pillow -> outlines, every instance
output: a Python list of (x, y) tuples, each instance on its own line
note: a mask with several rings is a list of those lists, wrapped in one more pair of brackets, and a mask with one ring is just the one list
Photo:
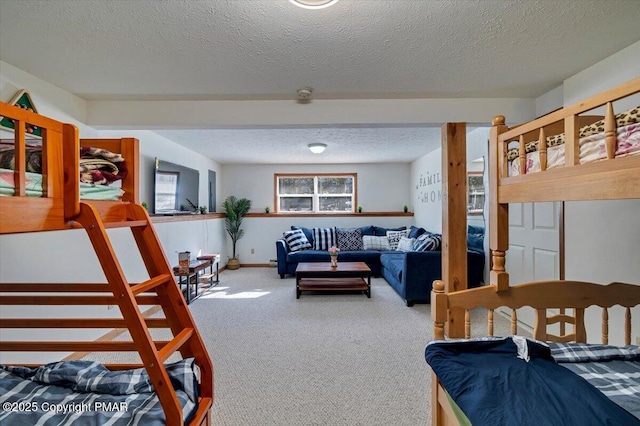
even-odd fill
[(368, 226), (363, 226), (359, 227), (360, 231), (361, 231), (361, 235), (375, 235), (375, 227), (372, 225), (366, 225)]
[(327, 250), (331, 247), (336, 245), (336, 239), (335, 226), (330, 228), (313, 228), (314, 248), (316, 250)]
[(410, 238), (403, 236), (398, 243), (398, 245), (396, 251), (400, 251), (405, 252), (412, 251), (412, 248), (415, 241), (415, 238)]
[(424, 228), (412, 226), (411, 225), (408, 236), (410, 238), (416, 238), (423, 234), (427, 232)]
[(441, 234), (435, 234), (425, 233), (418, 237), (414, 243), (411, 251), (437, 251), (441, 250), (442, 238)]
[(407, 237), (408, 233), (407, 229), (402, 231), (387, 231), (386, 235), (389, 240), (389, 243), (391, 250), (396, 250), (399, 242), (402, 237)]
[(298, 229), (296, 230), (286, 231), (282, 234), (291, 252), (294, 252), (306, 249), (310, 249), (312, 246), (309, 242), (302, 230)]
[(291, 230), (295, 230), (297, 229), (302, 230), (310, 244), (313, 246), (314, 244), (313, 234), (313, 230), (305, 227), (291, 226)]
[(484, 228), (478, 226), (468, 225), (467, 245), (468, 249), (474, 250), (475, 251), (484, 252)]
[(361, 251), (364, 249), (361, 230), (358, 228), (349, 229), (345, 229), (338, 228), (336, 231), (336, 236), (338, 248), (342, 251)]
[(363, 238), (363, 242), (364, 250), (390, 251), (391, 250), (387, 236), (373, 236), (365, 235), (361, 238)]
[(399, 231), (406, 230), (405, 226), (397, 228), (391, 228), (375, 227), (375, 236), (386, 236), (388, 231)]

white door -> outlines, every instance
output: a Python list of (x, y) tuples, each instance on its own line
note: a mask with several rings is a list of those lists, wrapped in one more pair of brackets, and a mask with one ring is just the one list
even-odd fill
[[(521, 203), (509, 205), (509, 248), (506, 255), (506, 269), (509, 274), (511, 286), (533, 281), (550, 280), (559, 280), (560, 262), (560, 214), (562, 203), (548, 202), (546, 203)], [(534, 311), (529, 308), (518, 309), (518, 321), (527, 328), (532, 328), (534, 323)]]

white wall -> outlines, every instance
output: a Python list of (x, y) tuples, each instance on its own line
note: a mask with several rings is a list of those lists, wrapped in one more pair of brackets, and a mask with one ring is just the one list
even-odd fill
[[(97, 131), (80, 121), (86, 118), (86, 101), (3, 62), (0, 65), (0, 98), (5, 101), (10, 100), (16, 91), (24, 88), (28, 90), (39, 113), (61, 121), (69, 122), (78, 126), (81, 137), (136, 137), (140, 139), (141, 167), (141, 201), (151, 198), (153, 179), (153, 157), (164, 156), (176, 162), (182, 162), (201, 171), (200, 198), (207, 201), (207, 170), (220, 171), (220, 166), (215, 162), (171, 142), (151, 132)], [(80, 230), (0, 235), (0, 282), (104, 282), (105, 278), (85, 232)], [(178, 263), (175, 252), (188, 250), (195, 254), (206, 252), (223, 252), (225, 237), (222, 218), (206, 220), (159, 224), (155, 227), (170, 264)], [(118, 254), (121, 265), (129, 281), (137, 282), (148, 278), (137, 249), (129, 231), (120, 229), (109, 231), (111, 241)], [(37, 317), (45, 314), (82, 317), (115, 315), (118, 310), (112, 310), (81, 307), (73, 310), (58, 308), (46, 310), (41, 307), (3, 307), (0, 316)], [(47, 338), (64, 340), (93, 339), (102, 335), (108, 330), (85, 330), (68, 337), (69, 333), (43, 332), (31, 331), (28, 338), (35, 339)], [(45, 362), (59, 359), (67, 354), (35, 354), (19, 355), (19, 362)], [(2, 330), (0, 340), (6, 340), (25, 335), (24, 331), (14, 333), (10, 330)], [(18, 362), (16, 354), (0, 353), (0, 362)]]
[[(411, 201), (415, 205), (414, 214), (415, 226), (422, 227), (430, 232), (442, 233), (442, 225), (442, 148), (438, 149), (418, 159), (411, 164)], [(468, 170), (475, 166), (469, 166), (473, 160), (481, 157), (485, 159), (483, 178), (485, 183), (485, 199), (484, 214), (480, 216), (467, 216), (468, 224), (485, 227), (485, 235), (488, 237), (488, 222), (484, 219), (488, 216), (488, 199), (489, 195), (488, 178), (488, 144), (489, 128), (482, 127), (467, 131), (467, 156)], [(485, 238), (484, 242), (485, 250), (485, 282), (488, 282), (489, 249), (488, 238)]]
[[(566, 277), (570, 279), (583, 280), (605, 284), (616, 281), (640, 284), (640, 264), (639, 260), (640, 240), (640, 199), (628, 200), (573, 202), (566, 203), (565, 215), (566, 255)], [(564, 102), (566, 106), (640, 76), (640, 41), (564, 81)], [(600, 319), (599, 312), (594, 312), (587, 317), (589, 341), (600, 341)], [(636, 308), (632, 313), (632, 335), (640, 337), (640, 308)], [(609, 331), (612, 344), (622, 344), (623, 329), (611, 327)], [(623, 310), (617, 309), (609, 314), (611, 323), (622, 324)], [(636, 96), (634, 106), (640, 105)], [(622, 104), (624, 109), (632, 106), (627, 104)], [(632, 343), (637, 342), (633, 336)]]
[[(363, 206), (363, 212), (401, 212), (405, 204), (411, 209), (409, 185), (410, 164), (388, 163), (386, 164), (350, 164), (330, 165), (326, 164), (308, 165), (222, 165), (223, 178), (222, 196), (234, 195), (239, 198), (246, 198), (252, 201), (251, 212), (262, 213), (267, 205), (274, 213), (274, 174), (279, 173), (357, 173), (357, 204)], [(389, 226), (411, 226), (414, 222), (412, 217), (376, 217), (362, 216), (344, 217), (278, 218), (274, 215), (268, 218), (246, 218), (244, 222), (245, 236), (238, 242), (237, 247), (241, 262), (246, 264), (267, 263), (271, 259), (275, 259), (275, 240), (280, 238), (285, 230), (289, 230), (291, 225), (310, 227), (323, 226), (351, 227), (367, 225)], [(228, 242), (226, 255), (231, 256), (230, 242)]]

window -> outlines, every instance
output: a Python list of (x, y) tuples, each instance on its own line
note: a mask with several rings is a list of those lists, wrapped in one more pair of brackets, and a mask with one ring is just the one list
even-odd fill
[(468, 215), (482, 215), (484, 207), (485, 197), (483, 178), (482, 172), (468, 172), (467, 180), (468, 194), (468, 202), (467, 211)]
[(307, 175), (275, 174), (276, 212), (283, 212), (334, 213), (355, 212), (357, 174), (329, 174)]

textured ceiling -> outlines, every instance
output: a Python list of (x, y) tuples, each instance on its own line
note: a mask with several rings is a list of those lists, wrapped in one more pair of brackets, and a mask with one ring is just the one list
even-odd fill
[[(329, 9), (307, 10), (293, 6), (288, 0), (130, 1), (85, 0), (81, 1), (0, 0), (0, 59), (88, 100), (293, 99), (297, 88), (312, 86), (314, 99), (338, 99), (504, 97), (536, 97), (557, 86), (569, 76), (640, 40), (640, 0), (574, 1), (497, 0), (437, 1), (407, 0), (341, 0)], [(234, 162), (248, 153), (212, 151), (191, 141), (214, 141), (221, 137), (238, 140), (239, 147), (256, 148), (269, 143), (272, 153), (278, 140), (295, 139), (294, 129), (281, 129), (278, 136), (263, 136), (256, 130), (246, 130), (246, 141), (239, 130), (208, 132), (195, 129), (189, 132), (165, 131), (161, 133), (178, 141), (190, 141), (190, 148), (224, 162)], [(371, 130), (353, 128), (306, 131), (353, 141), (355, 153), (389, 142), (386, 134), (376, 139)], [(415, 129), (404, 129), (407, 135), (425, 136)], [(298, 140), (308, 140), (308, 134), (300, 134)], [(406, 161), (406, 154), (399, 154), (398, 161)], [(386, 131), (402, 133), (398, 128)]]

